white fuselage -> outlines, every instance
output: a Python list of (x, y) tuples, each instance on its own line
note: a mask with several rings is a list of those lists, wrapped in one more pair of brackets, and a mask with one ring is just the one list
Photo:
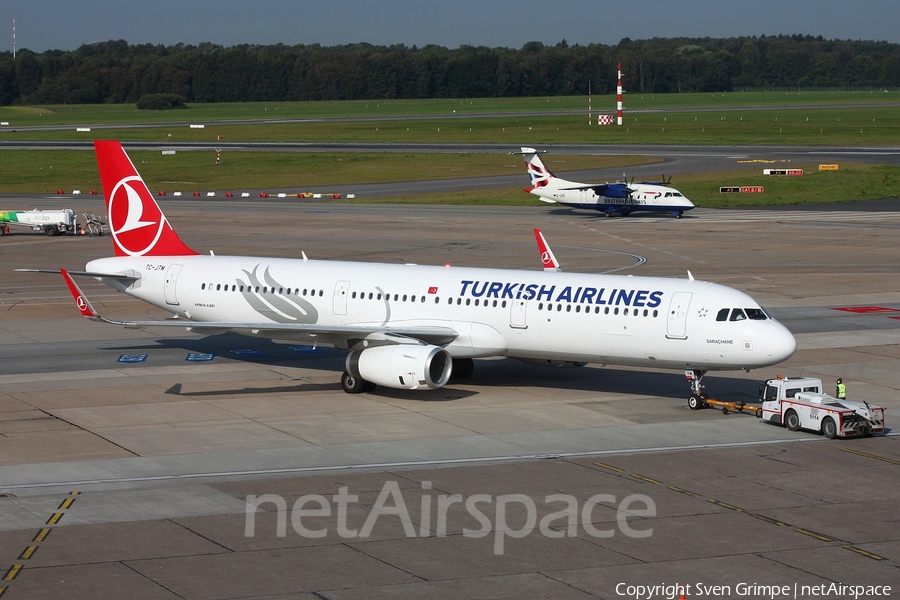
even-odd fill
[(267, 324), (372, 325), (384, 327), (443, 327), (455, 330), (460, 335), (445, 348), (454, 357), (510, 356), (519, 358), (709, 370), (747, 369), (775, 364), (788, 358), (797, 347), (792, 334), (778, 322), (764, 316), (736, 321), (715, 320), (722, 309), (759, 309), (752, 297), (728, 287), (694, 280), (553, 272), (247, 257), (197, 255), (168, 257), (119, 257), (90, 261), (87, 271), (109, 273), (135, 272), (140, 278), (129, 286), (100, 279), (128, 294), (193, 321)]
[(598, 195), (594, 189), (575, 182), (552, 178), (546, 186), (533, 188), (531, 192), (547, 202), (558, 203), (579, 208), (598, 210), (603, 212), (610, 211), (622, 212), (649, 211), (680, 213), (694, 208), (693, 203), (674, 188), (657, 184), (643, 183), (632, 183), (627, 186), (632, 192), (625, 197), (617, 198)]

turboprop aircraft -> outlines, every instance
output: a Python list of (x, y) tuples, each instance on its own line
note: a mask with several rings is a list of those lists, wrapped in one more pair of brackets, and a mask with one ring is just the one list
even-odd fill
[[(127, 327), (178, 327), (201, 334), (232, 332), (311, 344), (329, 344), (349, 351), (340, 384), (347, 393), (365, 392), (377, 385), (398, 389), (433, 389), (443, 387), (452, 375), (471, 375), (474, 358), (504, 356), (544, 364), (595, 363), (690, 370), (695, 377), (693, 393), (701, 394), (700, 378), (707, 370), (735, 370), (769, 366), (788, 359), (796, 349), (795, 337), (745, 293), (720, 285), (687, 279), (461, 267), (407, 265), (264, 257), (201, 255), (186, 245), (174, 231), (121, 145), (113, 140), (94, 142), (104, 192), (115, 256), (89, 261), (84, 271), (46, 270), (62, 274), (83, 317)], [(108, 286), (174, 314), (175, 318), (158, 321), (119, 321), (100, 316), (75, 282), (73, 276), (93, 277)]]
[(538, 151), (532, 148), (522, 147), (521, 151), (525, 159), (528, 174), (531, 180), (531, 188), (523, 190), (539, 197), (544, 202), (561, 204), (577, 208), (593, 209), (602, 212), (608, 217), (618, 214), (625, 216), (637, 211), (647, 211), (660, 213), (667, 212), (680, 219), (683, 212), (694, 208), (693, 203), (674, 188), (650, 182), (633, 183), (627, 184), (622, 182), (597, 184), (588, 184), (569, 181), (557, 177), (543, 164), (538, 155)]

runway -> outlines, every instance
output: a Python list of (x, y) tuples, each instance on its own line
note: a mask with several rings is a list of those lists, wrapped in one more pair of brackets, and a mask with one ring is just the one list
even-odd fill
[[(898, 436), (833, 441), (764, 424), (751, 415), (687, 409), (688, 386), (681, 373), (594, 365), (578, 369), (541, 369), (508, 360), (478, 361), (474, 377), (432, 392), (379, 391), (352, 397), (339, 390), (343, 353), (244, 338), (126, 330), (81, 319), (60, 277), (7, 272), (0, 284), (0, 570), (5, 598), (103, 597), (218, 598), (621, 597), (615, 586), (688, 582), (735, 586), (744, 581), (807, 586), (834, 581), (836, 564), (846, 584), (898, 585), (900, 538), (896, 526)], [(763, 372), (712, 373), (705, 381), (711, 394), (722, 399), (753, 401), (759, 381), (779, 373), (821, 377), (827, 388), (842, 376), (852, 397), (887, 407), (890, 428), (900, 407), (900, 259), (895, 251), (900, 212), (890, 203), (857, 204), (854, 210), (695, 210), (684, 218), (601, 219), (590, 213), (542, 207), (503, 208), (215, 202), (182, 200), (167, 202), (166, 215), (187, 243), (203, 252), (376, 261), (540, 269), (530, 229), (540, 226), (565, 270), (678, 277), (693, 276), (748, 291), (796, 334), (800, 349), (786, 364)], [(81, 269), (89, 259), (111, 254), (108, 238), (49, 237), (18, 231), (2, 240), (6, 267)], [(323, 537), (303, 536), (289, 517), (285, 536), (279, 535), (277, 502), (247, 512), (249, 496), (283, 498), (288, 511), (301, 498), (322, 497), (333, 512), (300, 516)], [(165, 318), (165, 314), (90, 282), (84, 288), (100, 312), (114, 317)], [(544, 502), (552, 494), (574, 498), (580, 515), (574, 531), (559, 517), (542, 530), (539, 522), (564, 506)], [(463, 500), (481, 495), (490, 533), (477, 537), (480, 522), (464, 503), (445, 504), (458, 494)], [(343, 488), (358, 499), (347, 504), (342, 536), (336, 498)], [(622, 512), (621, 501), (637, 494), (653, 501), (653, 515), (640, 503)], [(530, 518), (526, 497), (537, 506), (533, 531), (522, 537)], [(582, 507), (602, 494), (584, 526)], [(359, 536), (377, 505), (377, 519), (366, 537)], [(835, 310), (855, 306), (877, 306), (876, 313)], [(439, 503), (445, 502), (444, 536), (437, 521)], [(497, 510), (502, 496), (510, 496), (502, 523)], [(378, 501), (386, 489), (398, 490), (387, 505)], [(620, 521), (651, 536), (631, 537)], [(394, 509), (402, 497), (408, 516)], [(259, 219), (260, 209), (279, 218)]]

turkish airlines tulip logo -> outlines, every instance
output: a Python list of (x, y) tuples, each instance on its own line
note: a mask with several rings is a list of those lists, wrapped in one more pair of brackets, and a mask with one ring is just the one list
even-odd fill
[[(126, 254), (132, 256), (141, 256), (153, 248), (161, 236), (165, 222), (162, 213), (153, 201), (143, 202), (139, 189), (147, 189), (139, 176), (129, 176), (123, 178), (114, 186), (108, 206), (111, 233), (119, 249)], [(130, 182), (138, 182), (136, 186)]]
[(81, 296), (79, 295), (76, 300), (76, 304), (79, 309), (83, 312), (86, 309), (87, 305), (85, 299)]
[(552, 266), (553, 263), (550, 257), (550, 255), (548, 251), (543, 251), (541, 255), (541, 259), (544, 266)]

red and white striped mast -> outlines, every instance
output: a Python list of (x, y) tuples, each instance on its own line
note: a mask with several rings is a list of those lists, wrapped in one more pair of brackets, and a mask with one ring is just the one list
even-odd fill
[(617, 125), (621, 126), (623, 123), (623, 105), (622, 94), (623, 96), (622, 79), (623, 75), (620, 61), (617, 64)]

